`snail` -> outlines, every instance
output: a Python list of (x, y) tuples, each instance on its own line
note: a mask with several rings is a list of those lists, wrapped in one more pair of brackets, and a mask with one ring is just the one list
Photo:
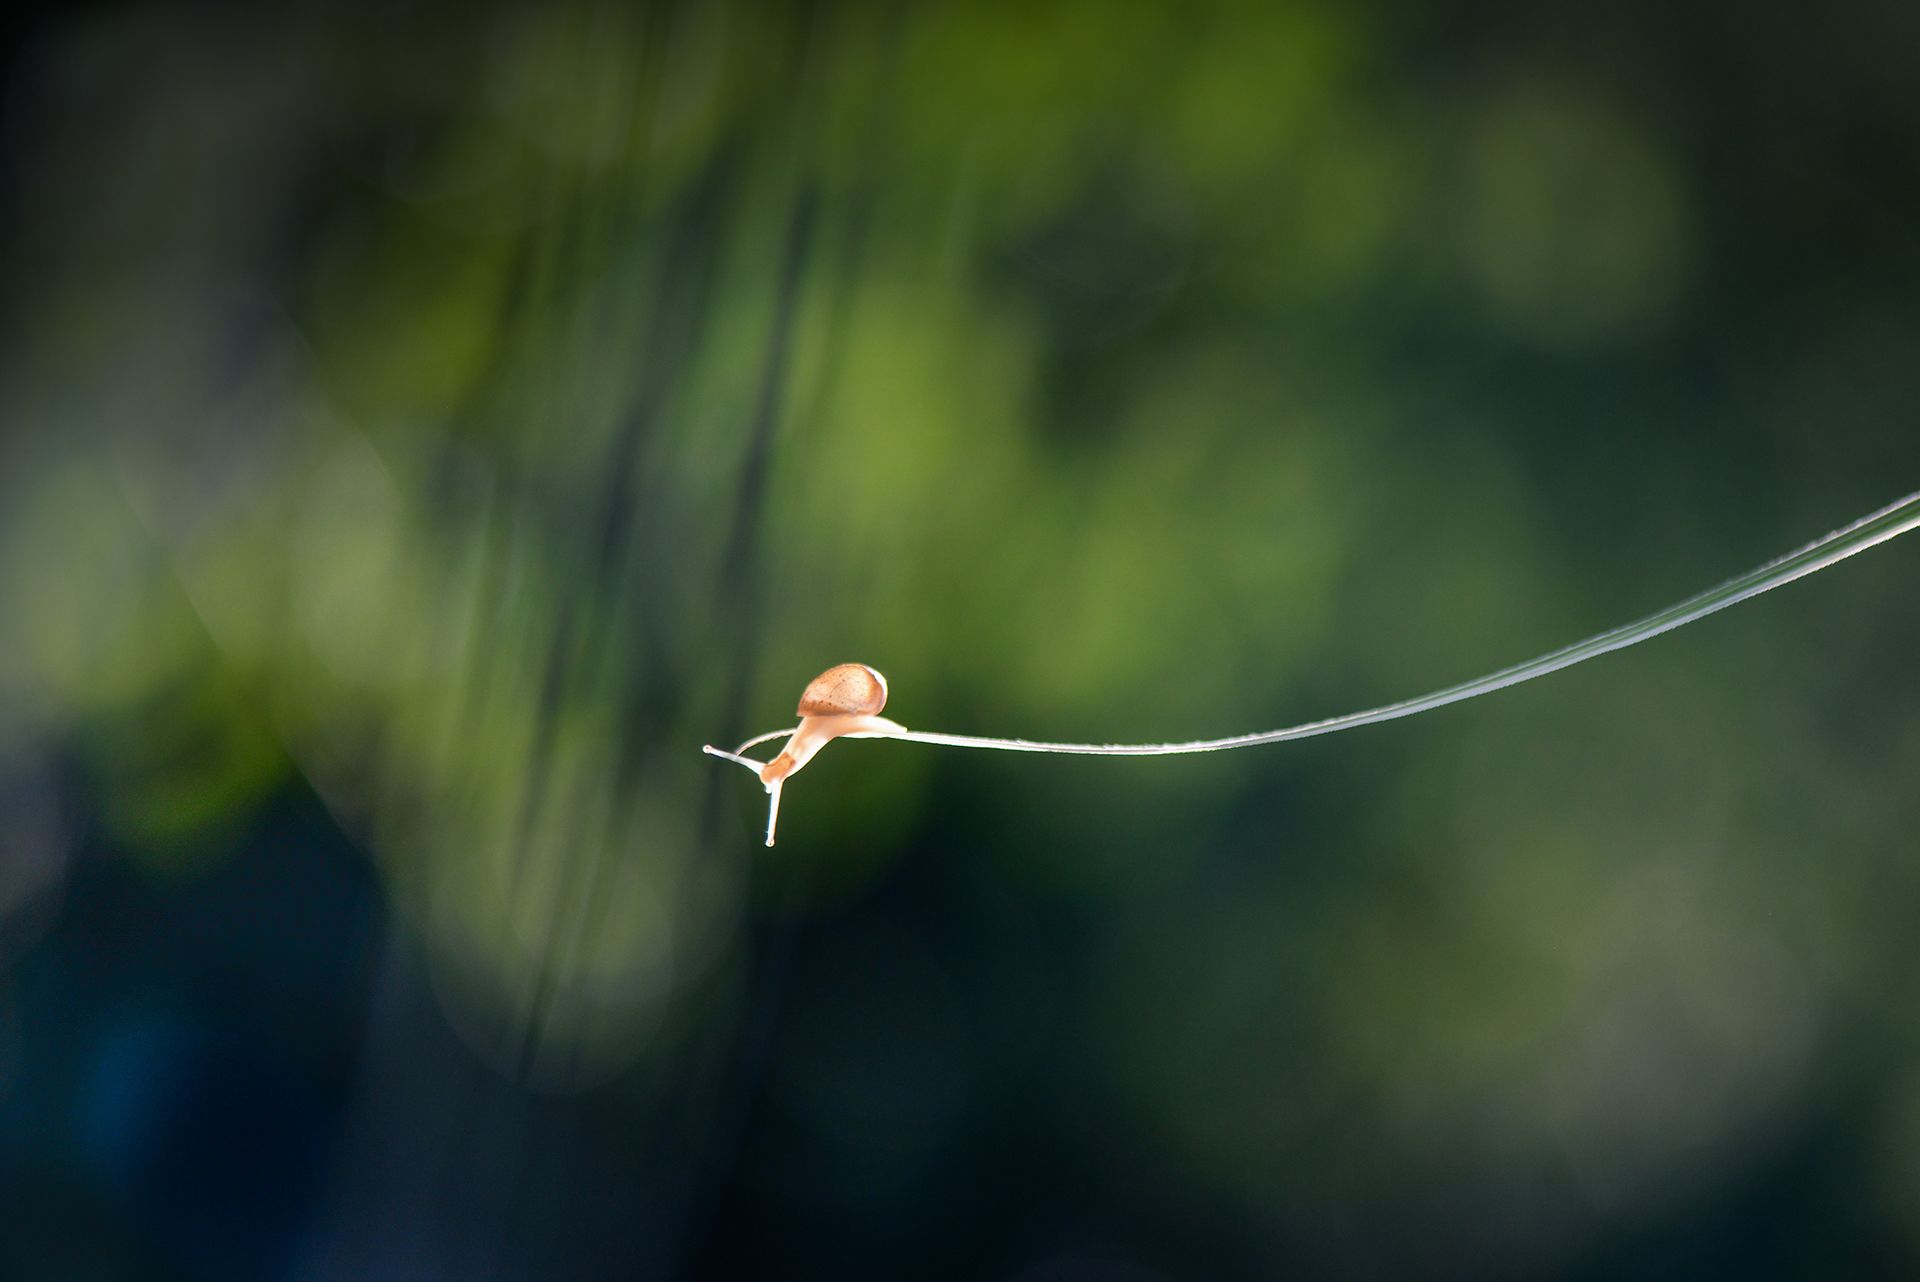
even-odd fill
[[(707, 745), (703, 751), (753, 770), (771, 797), (765, 843), (772, 846), (782, 783), (835, 737), (877, 737), (951, 747), (1100, 756), (1160, 756), (1227, 750), (1313, 737), (1418, 714), (1526, 682), (1606, 653), (1629, 647), (1826, 568), (1920, 526), (1920, 492), (1916, 492), (1833, 532), (1811, 544), (1646, 617), (1483, 676), (1399, 702), (1290, 727), (1209, 740), (1138, 744), (1067, 743), (915, 731), (878, 715), (887, 703), (887, 683), (875, 668), (854, 662), (831, 667), (807, 685), (797, 709), (802, 721), (797, 727), (764, 733), (727, 752)], [(788, 742), (776, 757), (765, 763), (743, 755), (749, 748), (788, 735)]]
[(789, 732), (779, 730), (749, 741), (733, 754), (707, 746), (706, 752), (754, 768), (770, 798), (765, 844), (773, 846), (781, 788), (784, 780), (805, 766), (828, 742), (837, 737), (899, 736), (908, 733), (904, 726), (878, 715), (887, 702), (886, 678), (869, 664), (846, 663), (831, 667), (808, 683), (795, 709), (801, 720), (778, 755), (763, 764), (741, 755), (747, 748)]

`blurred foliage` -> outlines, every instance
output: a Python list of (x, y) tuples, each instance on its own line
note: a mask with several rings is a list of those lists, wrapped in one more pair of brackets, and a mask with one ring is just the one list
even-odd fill
[[(40, 1228), (0, 1270), (47, 1276), (62, 1261), (196, 1277), (506, 1272), (1131, 1277), (1538, 1273), (1906, 1274), (1920, 1261), (1920, 1046), (1907, 1004), (1920, 742), (1911, 548), (1898, 546), (1648, 648), (1468, 707), (1354, 736), (1193, 761), (1060, 761), (859, 742), (834, 747), (788, 791), (778, 849), (759, 850), (760, 791), (696, 750), (779, 725), (814, 672), (856, 658), (889, 674), (895, 716), (921, 729), (1126, 741), (1237, 733), (1390, 700), (1507, 663), (1677, 599), (1896, 497), (1917, 475), (1920, 28), (1908, 6), (1865, 0), (1832, 17), (1687, 7), (1353, 6), (1290, 3), (346, 7), (103, 6), (21, 19), (8, 51), (0, 503), (0, 1141), (0, 1190), (34, 1188)], [(226, 1123), (283, 1144), (260, 1241), (181, 1202), (143, 1219), (146, 1161), (191, 1147), (205, 1066), (249, 1085)], [(279, 1024), (294, 1009), (333, 1030), (320, 1048)], [(458, 1142), (457, 1172), (419, 1155)]]

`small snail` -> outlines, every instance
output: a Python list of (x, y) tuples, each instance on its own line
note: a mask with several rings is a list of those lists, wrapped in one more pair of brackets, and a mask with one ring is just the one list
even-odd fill
[[(906, 733), (904, 726), (878, 715), (888, 699), (885, 677), (869, 665), (848, 662), (827, 669), (807, 685), (796, 708), (801, 720), (778, 755), (763, 764), (741, 755), (707, 747), (708, 753), (738, 762), (755, 770), (771, 798), (765, 845), (773, 846), (781, 786), (786, 778), (801, 769), (827, 743), (840, 736), (892, 736)], [(781, 730), (741, 745), (742, 750), (786, 732)]]
[(888, 700), (885, 676), (866, 664), (850, 663), (831, 667), (808, 684), (795, 710), (803, 718), (783, 750), (759, 771), (762, 783), (771, 786), (800, 769), (831, 739), (847, 734), (902, 732), (900, 725), (877, 715)]

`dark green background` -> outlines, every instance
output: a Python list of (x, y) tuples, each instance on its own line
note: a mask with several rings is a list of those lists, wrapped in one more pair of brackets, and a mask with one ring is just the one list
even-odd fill
[(1058, 739), (1163, 740), (1245, 732), (1376, 705), (1500, 666), (1665, 605), (1899, 497), (1920, 472), (1920, 9), (1907, 0), (1787, 5), (953, 4), (206, 7), (111, 4), (16, 14), (6, 32), (0, 399), (0, 1279), (939, 1278), (1064, 1282), (1303, 1277), (1868, 1277), (1920, 1270), (1918, 541), (1904, 541), (1658, 642), (1467, 706), (1334, 738), (1195, 759), (1086, 760), (837, 743), (788, 788), (778, 848), (759, 848), (760, 790), (697, 748), (777, 727), (818, 670), (857, 658), (889, 675), (893, 716), (917, 728)]

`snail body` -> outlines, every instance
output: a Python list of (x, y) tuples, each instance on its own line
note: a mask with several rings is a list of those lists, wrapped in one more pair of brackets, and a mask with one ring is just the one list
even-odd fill
[(769, 789), (804, 766), (827, 743), (840, 736), (902, 733), (905, 727), (878, 715), (887, 701), (887, 688), (884, 676), (869, 665), (848, 662), (828, 669), (807, 685), (795, 710), (802, 719), (782, 751), (758, 771), (761, 780)]
[(748, 741), (736, 752), (727, 752), (706, 744), (704, 752), (754, 770), (769, 796), (766, 846), (773, 846), (782, 786), (787, 777), (801, 769), (827, 743), (838, 737), (899, 737), (909, 734), (905, 727), (879, 715), (888, 698), (885, 677), (868, 665), (853, 663), (831, 667), (808, 684), (796, 709), (801, 719), (779, 754), (765, 764), (742, 754), (750, 748), (778, 737), (786, 731), (771, 732)]

